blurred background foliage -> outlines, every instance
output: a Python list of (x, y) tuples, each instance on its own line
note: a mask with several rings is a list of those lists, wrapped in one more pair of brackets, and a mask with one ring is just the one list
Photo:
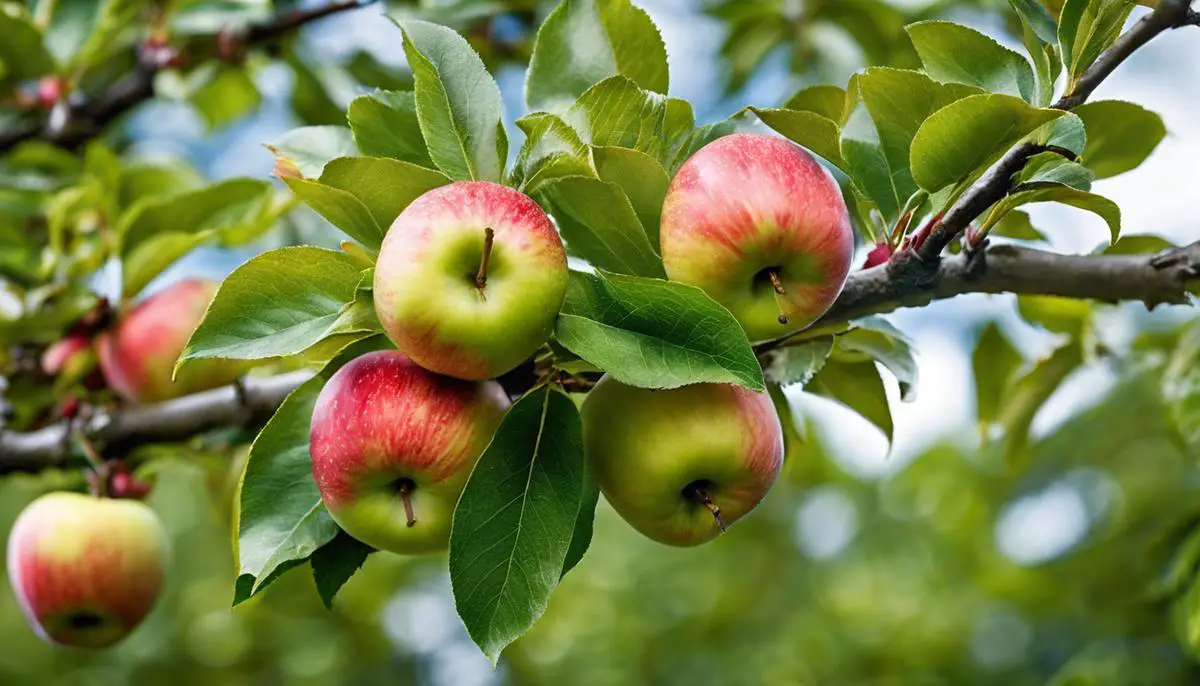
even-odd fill
[[(748, 684), (1149, 686), (1200, 683), (1200, 582), (1200, 472), (1195, 468), (1198, 437), (1180, 429), (1198, 424), (1200, 327), (1172, 312), (1147, 315), (1136, 308), (1080, 305), (976, 296), (907, 316), (905, 329), (939, 332), (922, 351), (922, 372), (946, 368), (953, 382), (923, 385), (942, 402), (900, 415), (893, 457), (866, 424), (833, 414), (826, 400), (792, 397), (798, 431), (791, 436), (786, 474), (757, 512), (711, 546), (674, 550), (643, 540), (602, 503), (592, 550), (556, 593), (545, 618), (492, 671), (455, 618), (444, 560), (374, 555), (326, 612), (306, 575), (289, 574), (260, 596), (229, 610), (236, 568), (230, 544), (233, 493), (251, 433), (223, 432), (173, 446), (149, 446), (132, 458), (153, 472), (157, 486), (150, 500), (173, 536), (174, 558), (168, 593), (146, 625), (114, 651), (91, 655), (50, 648), (29, 632), (7, 587), (0, 595), (0, 684), (283, 684)], [(67, 75), (77, 103), (116, 85), (150, 37), (190, 51), (186, 66), (156, 75), (157, 98), (77, 153), (29, 142), (0, 157), (0, 340), (18, 427), (45, 422), (59, 390), (23, 367), (22, 345), (47, 344), (94, 304), (97, 292), (121, 299), (191, 274), (218, 276), (264, 248), (300, 242), (336, 245), (336, 234), (315, 214), (292, 205), (279, 185), (265, 185), (242, 206), (210, 212), (203, 246), (133, 293), (110, 259), (116, 250), (109, 229), (138, 201), (240, 175), (267, 179), (273, 156), (260, 146), (298, 125), (344, 125), (346, 104), (356, 95), (411, 84), (395, 32), (380, 15), (415, 16), (452, 25), (470, 39), (499, 80), (511, 122), (521, 110), (521, 80), (535, 29), (553, 3), (530, 0), (396, 0), (311, 25), (265, 50), (223, 55), (217, 31), (263, 22), (280, 11), (318, 5), (260, 0), (33, 0), (1, 3), (0, 134), (43, 121), (35, 78), (51, 72)], [(922, 19), (953, 17), (1017, 43), (1008, 3), (996, 0), (665, 0), (642, 3), (665, 29), (674, 83), (696, 95), (698, 121), (715, 121), (749, 103), (776, 105), (804, 84), (844, 81), (849, 72), (868, 65), (914, 66), (917, 60), (901, 26)], [(0, 531), (7, 532), (20, 509), (43, 491), (80, 485), (78, 473), (52, 471), (0, 478)], [(1030, 425), (1062, 379), (1099, 374), (1105, 383), (1076, 385), (1064, 396), (1072, 409), (1042, 423), (1015, 460), (991, 434), (991, 423)], [(1065, 336), (1088, 343), (1066, 369), (1046, 371), (1001, 403), (1002, 382)], [(20, 43), (16, 17), (46, 29), (45, 56)], [(906, 439), (905, 424), (936, 428), (936, 441)], [(872, 470), (847, 457), (865, 450), (875, 455)]]

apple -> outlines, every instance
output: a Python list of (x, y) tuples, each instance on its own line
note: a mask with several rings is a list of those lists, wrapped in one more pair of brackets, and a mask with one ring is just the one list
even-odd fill
[(21, 512), (8, 538), (7, 561), (9, 579), (22, 609), (32, 628), (48, 641), (67, 646), (98, 648), (110, 646), (127, 636), (153, 608), (163, 583), (169, 548), (167, 536), (157, 516), (148, 506), (135, 500), (114, 500), (75, 493), (55, 492), (38, 498)]
[(832, 175), (804, 150), (785, 139), (759, 134), (732, 134), (704, 146), (684, 163), (668, 187), (661, 218), (660, 247), (668, 279), (699, 287), (732, 312), (753, 341), (766, 340), (803, 328), (819, 318), (839, 295), (850, 270), (854, 244), (851, 222), (840, 190)]
[(331, 377), (316, 400), (310, 428), (310, 450), (313, 474), (328, 512), (345, 532), (374, 548), (402, 554), (422, 554), (447, 548), (453, 512), (472, 468), (492, 438), (510, 401), (498, 383), (460, 380), (427, 371), (398, 350), (365, 354), (342, 367)]
[(246, 370), (244, 364), (222, 360), (192, 362), (182, 368), (174, 382), (172, 376), (176, 362), (202, 318), (217, 289), (217, 283), (203, 280), (186, 280), (177, 283), (143, 301), (119, 319), (114, 328), (97, 337), (96, 344), (99, 365), (108, 386), (128, 401), (138, 403), (155, 402), (231, 383)]
[(47, 347), (40, 359), (41, 368), (47, 376), (55, 376), (74, 363), (79, 353), (86, 353), (91, 344), (88, 337), (77, 334), (71, 334)]
[(784, 455), (782, 428), (769, 394), (727, 384), (697, 384), (670, 390), (651, 390), (625, 385), (606, 375), (587, 396), (582, 409), (586, 457), (590, 469), (608, 502), (636, 530), (656, 541), (674, 546), (692, 546), (707, 542), (752, 510), (764, 497), (778, 475)]
[(384, 237), (374, 274), (374, 304), (382, 326), (399, 349), (424, 368), (461, 379), (482, 380), (498, 377), (530, 357), (548, 339), (565, 295), (568, 276), (564, 245), (547, 215), (530, 197), (511, 188), (488, 182), (458, 182), (428, 191), (401, 212)]

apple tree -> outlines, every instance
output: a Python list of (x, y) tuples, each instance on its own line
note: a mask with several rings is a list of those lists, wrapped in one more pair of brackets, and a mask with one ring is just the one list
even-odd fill
[[(1188, 310), (1200, 281), (1200, 246), (1122, 233), (1121, 208), (1091, 185), (1138, 167), (1165, 138), (1163, 119), (1141, 104), (1091, 96), (1128, 57), (1166, 32), (1196, 31), (1200, 16), (1186, 1), (934, 2), (913, 10), (873, 1), (811, 0), (795, 13), (776, 2), (727, 0), (703, 5), (726, 28), (720, 88), (734, 99), (776, 53), (804, 88), (705, 122), (671, 88), (667, 45), (649, 14), (628, 0), (424, 4), (100, 1), (0, 3), (0, 267), (6, 415), (0, 434), (0, 471), (56, 474), (45, 490), (90, 490), (98, 499), (50, 494), (30, 507), (9, 540), (10, 581), (33, 625), (53, 642), (106, 646), (134, 629), (150, 609), (115, 588), (77, 599), (44, 579), (93, 574), (85, 557), (54, 556), (45, 540), (100, 537), (77, 522), (130, 519), (153, 529), (141, 504), (167, 454), (199, 446), (236, 465), (233, 606), (268, 593), (282, 578), (310, 574), (326, 607), (372, 555), (448, 553), (446, 567), (456, 610), (470, 637), (493, 664), (541, 619), (557, 586), (587, 557), (601, 500), (646, 538), (679, 547), (737, 538), (779, 478), (817, 478), (803, 466), (817, 451), (791, 401), (811, 393), (850, 407), (892, 440), (895, 383), (901, 403), (917, 391), (917, 349), (887, 314), (972, 293), (1012, 294), (1025, 321), (1058, 337), (1049, 355), (1027, 363), (1000, 327), (983, 328), (973, 353), (977, 413), (996, 481), (1036, 473), (1039, 463), (1030, 427), (1039, 410), (1074, 372), (1101, 359), (1122, 366), (1189, 464), (1178, 483), (1193, 480), (1200, 435), (1200, 326)], [(255, 71), (289, 70), (296, 128), (262, 142), (274, 157), (274, 177), (207, 180), (183, 162), (140, 159), (125, 121), (148, 101), (186, 101), (213, 133), (263, 106)], [(1143, 580), (1155, 589), (1150, 623), (1187, 653), (1199, 652), (1194, 506), (1177, 505), (1144, 526), (1160, 546), (1144, 554)], [(332, 68), (299, 46), (296, 32), (329, 19), (372, 14), (402, 47), (406, 68), (388, 67), (362, 52)], [(1053, 253), (1023, 206), (1053, 202), (1100, 217), (1111, 240), (1091, 254)], [(1175, 328), (1148, 331), (1118, 351), (1100, 321), (1108, 303), (1180, 309)], [(158, 285), (181, 258), (214, 245), (249, 256), (222, 280)], [(862, 64), (846, 81), (831, 83), (821, 27), (835, 27), (860, 48)], [(126, 577), (161, 578), (160, 550), (140, 536)], [(524, 68), (523, 112), (507, 107), (494, 75)], [(995, 17), (996, 37), (945, 18), (966, 6)]]

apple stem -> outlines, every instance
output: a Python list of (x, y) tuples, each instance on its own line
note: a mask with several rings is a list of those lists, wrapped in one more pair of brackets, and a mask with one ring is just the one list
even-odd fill
[(727, 532), (727, 526), (721, 515), (721, 510), (709, 496), (704, 488), (699, 485), (692, 485), (692, 494), (703, 504), (708, 508), (722, 533)]
[(768, 270), (768, 275), (776, 295), (776, 301), (779, 306), (781, 311), (778, 320), (780, 324), (788, 324), (788, 317), (783, 312), (783, 306), (779, 299), (780, 296), (785, 296), (786, 292), (782, 282), (779, 277), (778, 272), (774, 269)]
[(407, 525), (410, 529), (417, 523), (411, 498), (411, 495), (415, 485), (410, 481), (406, 479), (399, 484), (399, 494), (403, 504), (407, 520)]
[(475, 278), (475, 286), (482, 292), (486, 285), (487, 281), (487, 271), (494, 240), (494, 230), (490, 227), (484, 228), (484, 242), (481, 260), (479, 268)]

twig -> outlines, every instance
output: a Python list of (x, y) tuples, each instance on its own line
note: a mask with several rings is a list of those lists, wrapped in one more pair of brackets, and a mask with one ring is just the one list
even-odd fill
[[(843, 323), (866, 315), (890, 312), (900, 308), (924, 306), (934, 301), (969, 293), (1010, 293), (1030, 295), (1046, 295), (1107, 302), (1142, 301), (1149, 309), (1162, 304), (1185, 304), (1189, 302), (1189, 285), (1200, 284), (1200, 242), (1154, 255), (1066, 255), (1010, 245), (992, 245), (972, 255), (962, 254), (943, 259), (931, 277), (920, 279), (897, 271), (894, 265), (883, 265), (852, 274), (839, 298), (827, 313), (812, 326), (818, 328)], [(803, 333), (786, 336), (757, 346), (760, 352), (780, 347)]]
[[(40, 139), (68, 149), (75, 149), (100, 134), (106, 126), (141, 103), (154, 97), (154, 79), (162, 65), (149, 61), (139, 51), (134, 70), (119, 79), (104, 92), (92, 100), (72, 105), (65, 117), (66, 125), (60, 128), (36, 123), (30, 123), (0, 132), (0, 154), (27, 140)], [(309, 10), (282, 13), (266, 23), (249, 26), (240, 34), (233, 34), (233, 40), (244, 46), (264, 46), (271, 45), (306, 25), (332, 15), (372, 4), (376, 0), (342, 0)], [(197, 43), (221, 41), (220, 35), (195, 39)]]
[[(147, 443), (182, 440), (204, 431), (220, 427), (245, 424), (274, 411), (293, 390), (312, 376), (312, 372), (301, 371), (270, 377), (244, 379), (241, 393), (232, 385), (175, 399), (159, 404), (93, 415), (80, 430), (90, 440), (109, 446), (126, 447)], [(70, 428), (69, 422), (61, 422), (35, 431), (23, 433), (0, 429), (0, 472), (31, 471), (65, 465), (69, 455), (69, 443), (63, 440)]]
[[(935, 265), (943, 250), (981, 213), (1008, 193), (1013, 175), (1023, 167), (1031, 156), (1045, 149), (1032, 143), (1023, 143), (1012, 148), (982, 177), (957, 200), (914, 252), (919, 260), (930, 265)], [(1157, 7), (1116, 40), (1077, 80), (1071, 90), (1052, 106), (1058, 109), (1069, 110), (1083, 103), (1099, 85), (1106, 78), (1135, 51), (1160, 33), (1186, 24), (1194, 13), (1189, 10), (1189, 0), (1162, 0)]]

